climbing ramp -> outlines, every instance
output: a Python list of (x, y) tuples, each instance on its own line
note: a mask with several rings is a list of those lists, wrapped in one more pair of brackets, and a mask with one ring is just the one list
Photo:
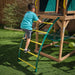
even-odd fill
[[(39, 51), (37, 55), (33, 53), (28, 51), (27, 53), (36, 57), (36, 62), (35, 66), (34, 66), (28, 62), (22, 59), (20, 55), (22, 50), (23, 52), (24, 50), (22, 47), (24, 39), (23, 37), (21, 40), (21, 42), (18, 54), (18, 58), (20, 62), (21, 61), (32, 67), (34, 70), (35, 68), (35, 72), (37, 72), (37, 70), (39, 58), (40, 53), (42, 49), (44, 43), (51, 29), (55, 23), (59, 18), (58, 16), (53, 22), (54, 23), (46, 22), (42, 22), (45, 24), (49, 24), (50, 26), (47, 32), (36, 30), (32, 30), (37, 32), (44, 33), (45, 34), (43, 39), (42, 43), (40, 43), (36, 41), (30, 40), (30, 42), (40, 45)], [(25, 38), (25, 33), (24, 36)]]

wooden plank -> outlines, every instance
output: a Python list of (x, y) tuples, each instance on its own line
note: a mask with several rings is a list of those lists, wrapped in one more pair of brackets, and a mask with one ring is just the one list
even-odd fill
[(39, 6), (39, 0), (35, 0), (36, 4), (36, 13), (39, 13), (39, 8), (40, 4)]
[[(37, 43), (38, 41), (38, 32), (36, 32), (36, 41)], [(37, 21), (36, 26), (36, 30), (40, 29), (39, 28), (38, 25), (39, 27), (38, 23), (39, 24)], [(35, 49), (38, 49), (38, 44), (36, 43), (35, 45)]]
[(65, 17), (67, 14), (67, 0), (63, 0), (63, 3), (65, 3), (64, 7), (65, 5), (65, 8), (63, 9), (63, 13)]
[(32, 3), (35, 3), (35, 0), (32, 0)]
[(46, 14), (36, 14), (39, 16), (39, 15), (43, 18), (45, 18), (56, 19), (58, 17), (60, 17), (60, 20), (62, 20), (66, 17), (62, 16), (59, 16)]
[(60, 28), (62, 27), (62, 23), (58, 20), (57, 22)]
[(75, 15), (70, 15), (72, 16), (65, 16), (65, 20), (70, 20), (75, 19)]
[(65, 27), (66, 21), (63, 21), (63, 24), (61, 30), (61, 38), (60, 45), (59, 56), (59, 60), (61, 60), (63, 47), (64, 37)]
[(65, 29), (70, 21), (69, 19), (67, 22), (66, 20)]
[(71, 14), (75, 13), (75, 11), (67, 11), (67, 14)]
[(60, 0), (57, 0), (56, 7), (56, 13), (58, 13), (59, 1)]
[(50, 46), (57, 44), (59, 42), (53, 42), (49, 44), (42, 47), (42, 49), (43, 49)]
[[(60, 62), (59, 59), (56, 58), (52, 56), (42, 52), (40, 52), (40, 55), (44, 56), (50, 59), (52, 59), (58, 62)], [(40, 51), (36, 50), (34, 51), (37, 53)]]
[(51, 11), (47, 12), (42, 11), (40, 12), (39, 10), (38, 14), (46, 14), (55, 13), (55, 11)]
[(62, 57), (60, 61), (62, 61), (69, 57), (71, 55), (75, 53), (75, 50), (69, 53), (63, 57)]
[(58, 17), (60, 17), (60, 20), (66, 20), (75, 19), (75, 15), (67, 16), (60, 16), (56, 15), (58, 16), (54, 15), (44, 14), (37, 14), (39, 16), (40, 15), (42, 17), (40, 18), (45, 18), (56, 19)]

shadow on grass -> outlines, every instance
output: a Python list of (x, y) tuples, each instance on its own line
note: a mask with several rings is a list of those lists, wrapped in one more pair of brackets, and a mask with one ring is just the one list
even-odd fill
[[(12, 67), (12, 68), (23, 72), (27, 75), (35, 75), (34, 72), (31, 71), (27, 69), (29, 66), (25, 66), (25, 67), (20, 64), (19, 64), (17, 60), (19, 59), (17, 59), (18, 57), (18, 51), (19, 45), (0, 45), (0, 65), (3, 65), (8, 67)], [(63, 70), (63, 71), (68, 73), (69, 70), (72, 70), (75, 65), (75, 61), (71, 61), (67, 62), (63, 62), (54, 64), (52, 66), (60, 69)], [(37, 62), (34, 60), (29, 60), (30, 55), (27, 55), (26, 53), (26, 60), (28, 61), (32, 61)], [(46, 53), (53, 53), (54, 51), (50, 49), (50, 51), (46, 51)], [(45, 61), (45, 62), (47, 61), (52, 62), (50, 61), (54, 62), (51, 60), (41, 60), (40, 58), (40, 61)], [(65, 67), (63, 66), (70, 68), (66, 70), (67, 69), (61, 69), (61, 67)], [(34, 45), (32, 43), (31, 47), (34, 49)], [(43, 75), (41, 72), (39, 75)], [(5, 63), (7, 62), (10, 64)], [(15, 42), (17, 42), (16, 40)], [(33, 50), (32, 52), (34, 52)], [(14, 67), (15, 65), (15, 69)]]
[[(73, 55), (75, 58), (75, 55), (74, 54), (72, 55), (67, 59), (70, 59), (65, 62), (65, 59), (64, 61), (59, 63), (57, 62), (53, 64), (52, 65), (52, 66), (65, 72), (70, 73), (70, 70), (74, 70), (75, 68), (75, 61), (71, 59), (73, 59)], [(54, 49), (53, 51), (51, 46), (50, 49), (48, 46), (48, 50), (49, 49), (51, 50), (49, 51), (50, 50), (43, 51), (48, 54), (51, 54), (56, 53), (54, 54), (56, 58), (57, 57), (59, 56), (58, 52), (59, 54), (59, 49), (57, 50)], [(63, 56), (64, 56), (74, 50), (75, 49), (69, 50), (68, 51), (68, 47), (66, 51), (65, 49), (63, 52)], [(49, 61), (52, 62), (54, 60)]]
[[(8, 67), (12, 67), (12, 68), (23, 72), (27, 75), (34, 75), (34, 73), (28, 70), (28, 69), (26, 68), (30, 66), (23, 67), (25, 66), (21, 66), (21, 64), (19, 64), (17, 60), (19, 59), (17, 59), (18, 57), (18, 49), (19, 45), (0, 45), (0, 65), (3, 65)], [(29, 57), (27, 55), (26, 59), (27, 57), (27, 61)], [(10, 64), (7, 64), (8, 63)], [(14, 66), (15, 66), (15, 67), (14, 68)]]
[[(74, 69), (75, 65), (75, 61), (70, 61), (72, 62), (63, 62), (55, 64), (53, 64), (53, 67), (59, 68), (59, 69), (64, 71), (65, 72), (69, 73), (69, 71)], [(67, 68), (67, 69), (66, 70), (66, 68)]]

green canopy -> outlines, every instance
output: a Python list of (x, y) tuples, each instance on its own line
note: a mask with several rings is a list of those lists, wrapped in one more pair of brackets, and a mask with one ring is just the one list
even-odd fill
[(75, 11), (75, 0), (68, 0), (67, 9), (69, 11)]
[(52, 12), (56, 10), (56, 0), (40, 0), (40, 11), (48, 12)]

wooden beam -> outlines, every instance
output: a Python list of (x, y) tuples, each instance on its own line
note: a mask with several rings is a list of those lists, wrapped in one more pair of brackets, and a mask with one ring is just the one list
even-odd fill
[(67, 22), (66, 20), (65, 29), (70, 21), (69, 19)]
[[(38, 32), (36, 32), (36, 41), (37, 43), (38, 41)], [(38, 28), (39, 24), (38, 26), (39, 23), (37, 21), (36, 26), (36, 30), (40, 29)], [(35, 45), (35, 49), (38, 49), (38, 44), (36, 43)]]
[(75, 50), (69, 53), (63, 57), (62, 57), (60, 61), (62, 61), (69, 57), (71, 55), (75, 53)]
[(65, 44), (69, 44), (69, 42), (65, 41), (64, 42)]
[[(59, 59), (56, 58), (52, 56), (42, 52), (40, 52), (40, 55), (44, 56), (50, 59), (52, 59), (58, 62), (60, 62)], [(36, 50), (34, 51), (37, 53), (40, 51)]]
[(70, 20), (75, 19), (75, 15), (70, 15), (72, 16), (65, 16), (65, 19), (63, 20)]
[(68, 14), (72, 14), (75, 13), (75, 11), (67, 11)]
[(62, 16), (54, 15), (46, 14), (36, 14), (39, 16), (40, 15), (42, 17), (40, 18), (45, 18), (56, 19), (58, 17), (60, 17), (60, 20), (62, 20), (66, 17)]
[(64, 6), (64, 8), (63, 13), (65, 17), (67, 14), (67, 0), (63, 0)]
[(60, 28), (62, 27), (62, 23), (58, 20), (57, 22)]
[(35, 3), (35, 0), (32, 0), (32, 3)]
[(58, 13), (59, 1), (60, 0), (57, 0), (56, 7), (56, 13)]
[(42, 49), (56, 44), (59, 42), (53, 42), (49, 44), (42, 47)]
[(40, 4), (39, 6), (39, 0), (34, 0), (37, 1), (36, 4), (36, 13), (39, 13), (39, 8)]
[[(64, 60), (70, 56), (71, 55), (75, 53), (75, 50), (71, 52), (66, 55), (59, 60), (59, 59), (54, 57), (54, 56), (49, 55), (43, 52), (40, 52), (40, 55), (44, 56), (55, 61), (60, 62)], [(36, 50), (34, 51), (37, 53), (40, 51)]]
[(65, 22), (67, 21), (63, 21), (63, 24), (61, 30), (61, 37), (60, 46), (59, 55), (59, 59), (60, 61), (62, 57), (62, 53), (63, 47), (64, 38), (65, 26)]
[(36, 14), (39, 16), (40, 15), (42, 17), (40, 18), (45, 18), (56, 19), (58, 17), (60, 17), (60, 20), (68, 20), (75, 19), (75, 15), (67, 16), (61, 16), (55, 15), (45, 14)]

